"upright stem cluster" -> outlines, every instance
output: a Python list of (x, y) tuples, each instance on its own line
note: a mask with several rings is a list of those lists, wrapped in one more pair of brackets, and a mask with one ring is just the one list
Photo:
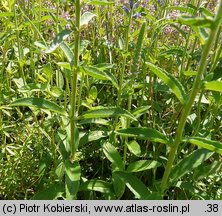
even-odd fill
[(127, 27), (126, 32), (124, 48), (124, 53), (125, 51), (123, 58), (123, 62), (121, 71), (120, 76), (120, 80), (118, 94), (117, 102), (117, 106), (121, 106), (121, 97), (123, 86), (123, 81), (124, 75), (126, 64), (127, 55), (129, 44), (129, 37), (131, 22), (132, 21), (133, 9), (131, 9), (129, 14), (129, 18)]
[(75, 34), (75, 45), (74, 52), (73, 71), (73, 75), (71, 83), (71, 90), (72, 88), (71, 95), (71, 110), (70, 115), (71, 135), (71, 144), (70, 142), (71, 150), (71, 160), (74, 160), (75, 158), (76, 146), (75, 142), (76, 130), (76, 126), (75, 121), (77, 113), (76, 112), (77, 91), (77, 86), (78, 78), (77, 80), (78, 74), (79, 57), (80, 31), (80, 27), (81, 9), (80, 0), (76, 0), (75, 3), (75, 16), (76, 18), (75, 23), (76, 27)]
[[(125, 38), (124, 51), (125, 52), (123, 58), (123, 62), (122, 69), (120, 75), (120, 80), (118, 94), (117, 102), (117, 106), (121, 107), (121, 102), (122, 102), (121, 98), (123, 86), (123, 81), (125, 70), (126, 65), (127, 55), (129, 44), (129, 38), (131, 23), (132, 22), (133, 8), (131, 8), (129, 15), (128, 25), (127, 26)], [(127, 145), (126, 143), (128, 142), (127, 138), (126, 137), (125, 140), (126, 138), (124, 146), (123, 160), (125, 164), (126, 161)], [(129, 126), (128, 119), (127, 121), (127, 126)], [(128, 110), (129, 108), (129, 103), (128, 105)]]
[(167, 183), (173, 164), (175, 156), (177, 152), (178, 147), (182, 140), (183, 133), (187, 118), (190, 112), (194, 102), (196, 96), (199, 91), (203, 76), (206, 70), (207, 63), (207, 59), (212, 46), (214, 42), (216, 36), (218, 32), (222, 17), (222, 0), (221, 0), (218, 8), (217, 13), (215, 18), (214, 27), (212, 27), (209, 37), (203, 49), (199, 67), (197, 73), (191, 92), (187, 101), (183, 108), (183, 110), (180, 118), (178, 127), (176, 131), (175, 139), (170, 151), (167, 164), (165, 170), (163, 178), (161, 184), (161, 189), (162, 193), (166, 189)]

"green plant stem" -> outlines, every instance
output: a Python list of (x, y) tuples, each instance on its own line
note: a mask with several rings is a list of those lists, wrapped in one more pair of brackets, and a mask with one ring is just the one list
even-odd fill
[[(181, 65), (179, 73), (180, 78), (183, 74), (184, 70), (184, 66), (185, 60), (187, 56), (186, 55), (188, 48), (189, 43), (190, 45), (190, 39), (192, 31), (192, 29), (190, 28), (188, 33), (187, 36), (185, 47), (183, 53), (182, 62), (181, 60)], [(194, 11), (193, 15), (196, 15), (198, 10), (200, 6), (200, 0), (199, 0), (196, 5), (197, 5), (196, 8), (195, 13)], [(195, 50), (196, 42), (194, 42), (193, 48), (192, 50), (192, 54), (193, 52), (194, 48)]]
[(42, 9), (42, 0), (39, 0), (39, 6), (38, 4), (39, 10), (38, 18), (39, 22), (38, 27), (39, 32), (41, 32), (41, 25), (42, 21), (41, 23)]
[[(121, 107), (121, 104), (122, 100), (121, 99), (123, 87), (123, 80), (125, 71), (127, 55), (129, 43), (129, 37), (131, 22), (132, 20), (133, 10), (131, 10), (129, 16), (128, 23), (126, 28), (125, 37), (124, 50), (122, 67), (120, 71), (120, 75), (119, 80), (120, 78), (119, 85), (119, 86), (117, 94), (117, 106), (120, 107)], [(115, 120), (115, 126), (117, 125), (118, 121), (118, 116)], [(124, 149), (124, 151), (124, 159), (126, 154), (125, 151)], [(125, 149), (126, 149), (125, 145), (124, 148)]]
[(195, 130), (193, 134), (193, 136), (197, 134), (200, 128), (201, 118), (201, 102), (203, 95), (203, 91), (201, 91), (197, 105), (197, 121)]
[(179, 77), (181, 77), (183, 75), (184, 69), (184, 64), (186, 56), (187, 50), (188, 50), (188, 46), (190, 41), (191, 32), (191, 28), (188, 33), (186, 43), (183, 51), (183, 55), (182, 59), (179, 73)]
[[(190, 56), (194, 56), (193, 55), (196, 47), (197, 39), (198, 41), (197, 36), (194, 40), (190, 54)], [(186, 63), (185, 71), (188, 71), (191, 63), (191, 58), (188, 58), (187, 65)]]
[[(135, 51), (134, 56), (132, 60), (133, 63), (130, 66), (130, 71), (132, 74), (132, 79), (129, 84), (131, 89), (133, 89), (133, 92), (131, 92), (129, 93), (128, 102), (128, 109), (129, 113), (131, 111), (132, 101), (132, 96), (134, 91), (133, 87), (133, 82), (135, 82), (136, 78), (136, 72), (138, 71), (139, 63), (141, 52), (142, 47), (145, 33), (146, 26), (146, 22), (144, 22), (141, 27), (140, 30), (138, 37), (138, 38)], [(128, 141), (128, 137), (126, 137), (124, 148), (124, 158), (123, 156), (124, 162), (126, 162), (127, 146)], [(130, 127), (130, 119), (127, 119), (127, 128)]]
[(208, 126), (209, 129), (207, 130), (210, 131), (214, 128), (213, 127), (215, 120), (217, 117), (218, 112), (220, 107), (221, 101), (221, 94), (220, 96), (219, 103), (216, 104), (213, 108), (211, 112), (212, 112), (212, 116)]
[(76, 111), (77, 91), (77, 86), (78, 78), (77, 80), (78, 74), (79, 55), (80, 37), (80, 20), (81, 16), (80, 12), (81, 12), (80, 0), (76, 0), (75, 5), (76, 20), (75, 25), (76, 23), (75, 40), (74, 56), (73, 69), (73, 76), (71, 86), (72, 90), (71, 95), (71, 111), (70, 115), (71, 135), (71, 144), (70, 142), (71, 150), (71, 158), (69, 159), (74, 160), (75, 158), (76, 147), (75, 144), (75, 136), (76, 126), (75, 121), (76, 115)]
[[(221, 26), (216, 36), (213, 55), (211, 58), (211, 66), (209, 72), (209, 73), (213, 73), (216, 67), (222, 51), (222, 43), (217, 49), (219, 42), (220, 44), (220, 33), (222, 29), (222, 27)], [(197, 122), (195, 131), (193, 135), (196, 135), (198, 133), (201, 123), (201, 115), (200, 117), (201, 109), (201, 101), (204, 94), (204, 90), (202, 90), (199, 97), (197, 112)], [(211, 124), (212, 126), (214, 120), (214, 116), (211, 120), (210, 126)], [(215, 115), (214, 115), (216, 118), (216, 113), (214, 111)], [(211, 126), (208, 128), (211, 129)], [(211, 107), (210, 105), (209, 107)], [(214, 108), (213, 110), (215, 110)]]
[(80, 105), (81, 107), (81, 98), (83, 87), (84, 82), (84, 78), (85, 74), (82, 72), (80, 83), (79, 88), (79, 95), (77, 105), (77, 114), (78, 116)]
[[(133, 12), (133, 9), (131, 9), (129, 16), (128, 24), (127, 26), (125, 40), (124, 53), (125, 51), (123, 58), (123, 63), (120, 77), (120, 81), (118, 93), (117, 106), (121, 106), (121, 97), (123, 86), (123, 79), (125, 71), (127, 55), (128, 51), (129, 43), (129, 37), (131, 24)], [(128, 137), (126, 137), (125, 140), (124, 148), (123, 159), (125, 165), (127, 152), (127, 147)], [(133, 96), (129, 96), (128, 105), (128, 110), (130, 109), (131, 105), (131, 97)], [(127, 119), (127, 127), (129, 127), (129, 123)]]
[(57, 34), (59, 31), (59, 10), (60, 4), (60, 0), (57, 0), (56, 5), (56, 28)]
[(123, 58), (123, 62), (120, 74), (120, 78), (118, 94), (117, 102), (117, 106), (121, 107), (121, 97), (123, 86), (123, 80), (126, 64), (127, 55), (129, 43), (129, 37), (130, 29), (132, 18), (133, 10), (131, 10), (129, 16), (128, 24), (127, 26), (125, 40), (124, 53), (125, 51)]
[(214, 28), (212, 28), (208, 39), (204, 47), (202, 54), (198, 71), (189, 97), (184, 107), (180, 118), (178, 127), (176, 131), (175, 139), (170, 151), (167, 163), (163, 177), (160, 188), (162, 193), (163, 193), (166, 188), (168, 180), (171, 170), (172, 169), (174, 160), (178, 147), (182, 140), (182, 137), (187, 118), (190, 112), (196, 96), (199, 90), (203, 76), (206, 70), (207, 63), (207, 59), (212, 46), (214, 42), (216, 36), (219, 29), (220, 24), (219, 19), (221, 19), (222, 17), (222, 0), (220, 2), (220, 3), (215, 19), (215, 24)]
[(113, 31), (114, 33), (113, 28), (114, 24), (113, 13), (113, 5), (109, 6), (108, 8), (110, 12), (109, 14), (111, 15), (109, 16), (108, 17), (110, 21), (109, 24), (110, 34), (109, 32), (111, 40), (113, 37)]
[(25, 17), (26, 18), (36, 32), (39, 36), (46, 47), (47, 47), (47, 44), (42, 34), (35, 25), (29, 18), (18, 4), (18, 7), (24, 18)]
[(18, 20), (17, 7), (18, 7), (16, 3), (14, 6), (14, 13), (15, 21), (16, 37), (17, 43), (18, 53), (19, 69), (19, 73), (21, 74), (19, 74), (23, 81), (24, 86), (25, 84), (25, 79), (23, 67), (23, 53), (21, 47), (20, 38), (19, 31)]
[[(210, 73), (214, 71), (216, 67), (222, 51), (222, 43), (221, 45), (220, 42), (220, 32), (222, 29), (222, 27), (220, 27), (220, 31), (218, 32), (215, 44), (214, 51), (215, 51), (212, 58), (211, 68), (210, 69)], [(220, 44), (219, 48), (218, 49), (217, 44)]]

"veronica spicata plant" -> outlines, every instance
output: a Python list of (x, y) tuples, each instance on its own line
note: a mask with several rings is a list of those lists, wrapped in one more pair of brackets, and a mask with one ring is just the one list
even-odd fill
[(211, 1), (135, 0), (101, 1), (81, 0), (70, 1), (50, 0), (24, 1), (7, 0), (0, 3), (0, 21), (1, 25), (0, 42), (0, 148), (0, 199), (65, 199), (69, 200), (80, 199), (113, 199), (222, 199), (221, 187), (221, 157), (222, 151), (221, 114), (222, 93), (221, 74), (221, 54), (222, 50), (221, 39), (221, 2)]

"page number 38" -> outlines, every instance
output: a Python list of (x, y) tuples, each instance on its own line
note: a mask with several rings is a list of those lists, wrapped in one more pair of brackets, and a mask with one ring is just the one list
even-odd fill
[(218, 212), (219, 209), (218, 204), (207, 204), (207, 210), (204, 211), (206, 212)]

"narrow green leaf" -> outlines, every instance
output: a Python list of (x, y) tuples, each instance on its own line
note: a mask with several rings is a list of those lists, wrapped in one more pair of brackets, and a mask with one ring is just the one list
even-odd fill
[(94, 17), (96, 16), (96, 15), (90, 12), (86, 12), (81, 16), (80, 25), (80, 26), (87, 25), (90, 20)]
[(14, 16), (14, 13), (8, 12), (1, 12), (0, 15), (0, 17), (7, 17)]
[[(61, 161), (57, 166), (55, 170), (55, 173), (60, 180), (63, 181), (63, 179), (65, 172), (65, 167), (63, 162)], [(50, 167), (50, 164), (47, 166)], [(48, 175), (48, 172), (47, 173)]]
[(214, 22), (213, 16), (212, 18), (211, 16), (205, 17), (195, 17), (185, 16), (181, 16), (179, 19), (180, 22), (187, 25), (198, 27), (206, 27), (211, 28), (213, 26)]
[(78, 191), (80, 182), (81, 171), (80, 166), (77, 160), (72, 163), (68, 160), (66, 160), (65, 163), (65, 180), (66, 198), (69, 199), (76, 199), (76, 195)]
[(165, 10), (177, 10), (182, 12), (189, 13), (192, 15), (195, 11), (193, 8), (191, 8), (184, 6), (170, 6), (165, 8), (167, 9)]
[(106, 73), (108, 77), (108, 79), (112, 82), (113, 86), (117, 89), (119, 89), (118, 81), (117, 80), (113, 73), (110, 72), (112, 71), (106, 71)]
[(133, 110), (132, 109), (132, 114), (137, 117), (137, 118), (146, 113), (147, 113), (150, 107), (151, 106), (141, 106), (137, 108)]
[(41, 191), (34, 195), (35, 196), (31, 199), (34, 200), (54, 200), (60, 197), (64, 194), (65, 190), (64, 184), (60, 183), (54, 183), (54, 184), (45, 189), (46, 190)]
[(63, 41), (60, 45), (60, 47), (63, 51), (65, 55), (71, 66), (73, 66), (74, 57), (74, 53), (73, 52), (68, 45), (64, 42)]
[(151, 63), (149, 63), (147, 62), (148, 67), (152, 70), (152, 72), (158, 76), (172, 91), (176, 96), (182, 104), (184, 104), (186, 100), (186, 94), (184, 89), (182, 85), (175, 77), (168, 73), (164, 70), (158, 67)]
[(42, 98), (23, 98), (15, 101), (8, 105), (9, 106), (24, 106), (37, 108), (48, 109), (51, 111), (64, 115), (67, 115), (66, 111), (56, 104), (47, 100), (46, 100)]
[(38, 41), (34, 42), (34, 45), (44, 50), (48, 49), (47, 48), (44, 44)]
[(97, 98), (98, 92), (96, 86), (92, 86), (89, 91), (88, 93), (88, 97), (93, 100), (95, 100)]
[(127, 146), (130, 152), (134, 154), (135, 156), (139, 157), (141, 155), (141, 151), (140, 146), (135, 140), (132, 141), (127, 143)]
[(101, 108), (88, 111), (84, 113), (80, 116), (80, 119), (85, 118), (85, 119), (90, 118), (105, 118), (119, 116), (123, 116), (131, 119), (135, 121), (137, 121), (133, 115), (129, 112), (125, 110), (118, 107), (109, 107), (107, 108)]
[(119, 37), (118, 42), (118, 43), (120, 50), (124, 50), (124, 42), (123, 38)]
[(222, 82), (220, 81), (212, 81), (208, 82), (205, 82), (204, 85), (204, 89), (213, 91), (222, 92)]
[(71, 71), (71, 67), (70, 63), (66, 62), (57, 62), (56, 64), (63, 68), (68, 70)]
[(222, 165), (221, 161), (213, 161), (212, 163), (208, 165), (204, 164), (204, 165), (198, 167), (198, 169), (196, 169), (193, 176), (195, 180), (199, 180), (198, 181), (204, 178), (207, 178), (212, 175), (219, 174), (220, 174), (222, 169)]
[(108, 136), (108, 133), (105, 131), (92, 131), (85, 133), (80, 139), (79, 145), (81, 146), (86, 144), (87, 143), (98, 140), (100, 139)]
[(104, 80), (109, 80), (109, 78), (107, 74), (103, 71), (98, 69), (98, 68), (91, 66), (84, 66), (80, 67), (80, 69), (83, 68), (84, 72), (88, 75), (93, 77), (97, 79)]
[(76, 125), (75, 124), (74, 131), (75, 136), (74, 139), (74, 146), (71, 146), (71, 125), (67, 123), (65, 128), (66, 134), (65, 138), (67, 143), (68, 143), (69, 147), (67, 150), (69, 149), (71, 152), (71, 154), (77, 150), (79, 145), (80, 138), (79, 137), (79, 131)]
[[(70, 148), (72, 153), (76, 152), (77, 148), (78, 150), (79, 142), (79, 131), (77, 127), (75, 125), (74, 135), (75, 133), (74, 140), (74, 144), (76, 144), (72, 147), (71, 145)], [(71, 134), (70, 133), (70, 138), (71, 138)], [(71, 139), (70, 140), (70, 145), (71, 143)]]
[(114, 146), (107, 142), (103, 144), (103, 151), (106, 156), (111, 163), (116, 167), (116, 171), (117, 170), (123, 171), (124, 169), (124, 164), (121, 157), (120, 156), (118, 152)]
[(114, 4), (114, 2), (112, 2), (104, 0), (93, 0), (87, 3), (88, 4), (93, 5), (106, 6)]
[(91, 179), (93, 180), (89, 180), (81, 184), (81, 187), (80, 185), (79, 190), (84, 191), (97, 191), (97, 192), (109, 194), (113, 196), (114, 198), (114, 192), (112, 188), (112, 184), (108, 182), (101, 180), (95, 179)]
[(214, 152), (218, 152), (216, 153), (222, 154), (222, 143), (217, 141), (209, 140), (205, 138), (199, 137), (193, 137), (189, 138), (185, 141), (187, 142), (209, 150)]
[(202, 27), (197, 27), (193, 26), (193, 29), (200, 40), (201, 44), (204, 45), (208, 39), (209, 37), (209, 31), (205, 30), (207, 29)]
[(205, 161), (211, 157), (213, 153), (208, 150), (204, 149), (197, 149), (180, 161), (172, 170), (170, 176), (170, 181), (171, 183), (175, 182), (178, 178), (180, 178), (200, 165)]
[(101, 70), (105, 70), (112, 69), (114, 65), (109, 63), (100, 63), (93, 66)]
[(114, 132), (122, 136), (134, 137), (140, 139), (148, 140), (156, 142), (158, 142), (166, 144), (170, 144), (169, 140), (167, 139), (165, 135), (164, 135), (158, 131), (153, 129), (147, 128), (133, 128), (133, 127), (131, 128), (121, 129)]
[(183, 71), (183, 74), (186, 76), (196, 76), (197, 74), (197, 72), (196, 71), (192, 71), (188, 70), (190, 71)]
[(132, 163), (128, 164), (130, 165), (128, 166), (126, 171), (129, 172), (138, 172), (146, 170), (155, 168), (161, 165), (162, 164), (158, 162), (153, 160), (154, 161), (150, 160), (139, 160), (137, 161), (136, 161)]
[(208, 9), (203, 6), (204, 7), (201, 7), (199, 8), (204, 17), (214, 17), (214, 14), (211, 10), (210, 12), (210, 8)]
[[(180, 33), (182, 37), (186, 40), (187, 38), (187, 31), (186, 31), (182, 29), (177, 25), (176, 25), (175, 21), (174, 23), (169, 23), (169, 27), (170, 25), (173, 29), (174, 27), (176, 31), (177, 29), (178, 33)], [(166, 28), (168, 25), (163, 26)]]
[(67, 137), (69, 135), (65, 134), (64, 133), (64, 132), (60, 130), (58, 130), (58, 135), (59, 145), (59, 149), (61, 154), (64, 161), (69, 159), (70, 153), (70, 147)]
[(94, 66), (83, 66), (79, 68), (81, 69), (79, 70), (83, 70), (85, 74), (86, 74), (97, 79), (102, 80), (110, 80), (115, 87), (118, 88), (118, 83), (114, 75), (112, 74), (108, 71), (107, 72), (103, 71), (106, 69)]
[(132, 73), (136, 73), (138, 69), (138, 66), (141, 54), (142, 45), (144, 40), (146, 29), (146, 21), (145, 23), (144, 21), (142, 25), (139, 33), (137, 42), (135, 51), (134, 52), (132, 67)]
[(182, 48), (178, 47), (172, 47), (174, 48), (170, 48), (166, 50), (161, 52), (159, 56), (161, 57), (164, 56), (166, 57), (171, 56), (179, 56), (179, 57), (183, 56), (184, 50)]
[(87, 119), (83, 120), (78, 123), (79, 125), (90, 124), (94, 124), (99, 125), (97, 124), (109, 126), (111, 125), (110, 121), (109, 121), (105, 119), (97, 118), (99, 119)]
[[(198, 10), (197, 6), (193, 5), (195, 4), (188, 3), (186, 6), (189, 8), (194, 9), (194, 11), (197, 11)], [(193, 14), (193, 13), (192, 12), (192, 14)]]
[(90, 44), (90, 41), (88, 40), (80, 40), (80, 46), (79, 50), (80, 48), (79, 53), (81, 55), (83, 55), (81, 54), (86, 55), (84, 54), (87, 49), (87, 48)]
[(54, 86), (50, 89), (49, 93), (52, 95), (52, 96), (57, 98), (62, 97), (63, 94), (63, 90), (61, 88)]
[(142, 181), (141, 181), (135, 176), (129, 173), (127, 173), (120, 171), (116, 171), (115, 173), (126, 185), (135, 196), (136, 199), (146, 199), (151, 195), (151, 191), (149, 191), (147, 187), (144, 185)]
[(67, 39), (72, 32), (72, 31), (66, 29), (62, 31), (58, 34), (56, 36), (51, 44), (45, 51), (45, 53), (51, 53), (57, 49), (63, 42), (66, 38)]
[(117, 176), (115, 171), (120, 171), (118, 170), (117, 170), (115, 166), (112, 166), (112, 182), (115, 193), (115, 194), (118, 199), (122, 197), (125, 191), (125, 183), (121, 180), (123, 179), (120, 179), (118, 175)]
[(42, 83), (32, 83), (25, 85), (18, 89), (18, 91), (23, 92), (30, 92), (43, 91), (47, 89), (47, 85), (49, 84), (45, 83), (41, 84)]

